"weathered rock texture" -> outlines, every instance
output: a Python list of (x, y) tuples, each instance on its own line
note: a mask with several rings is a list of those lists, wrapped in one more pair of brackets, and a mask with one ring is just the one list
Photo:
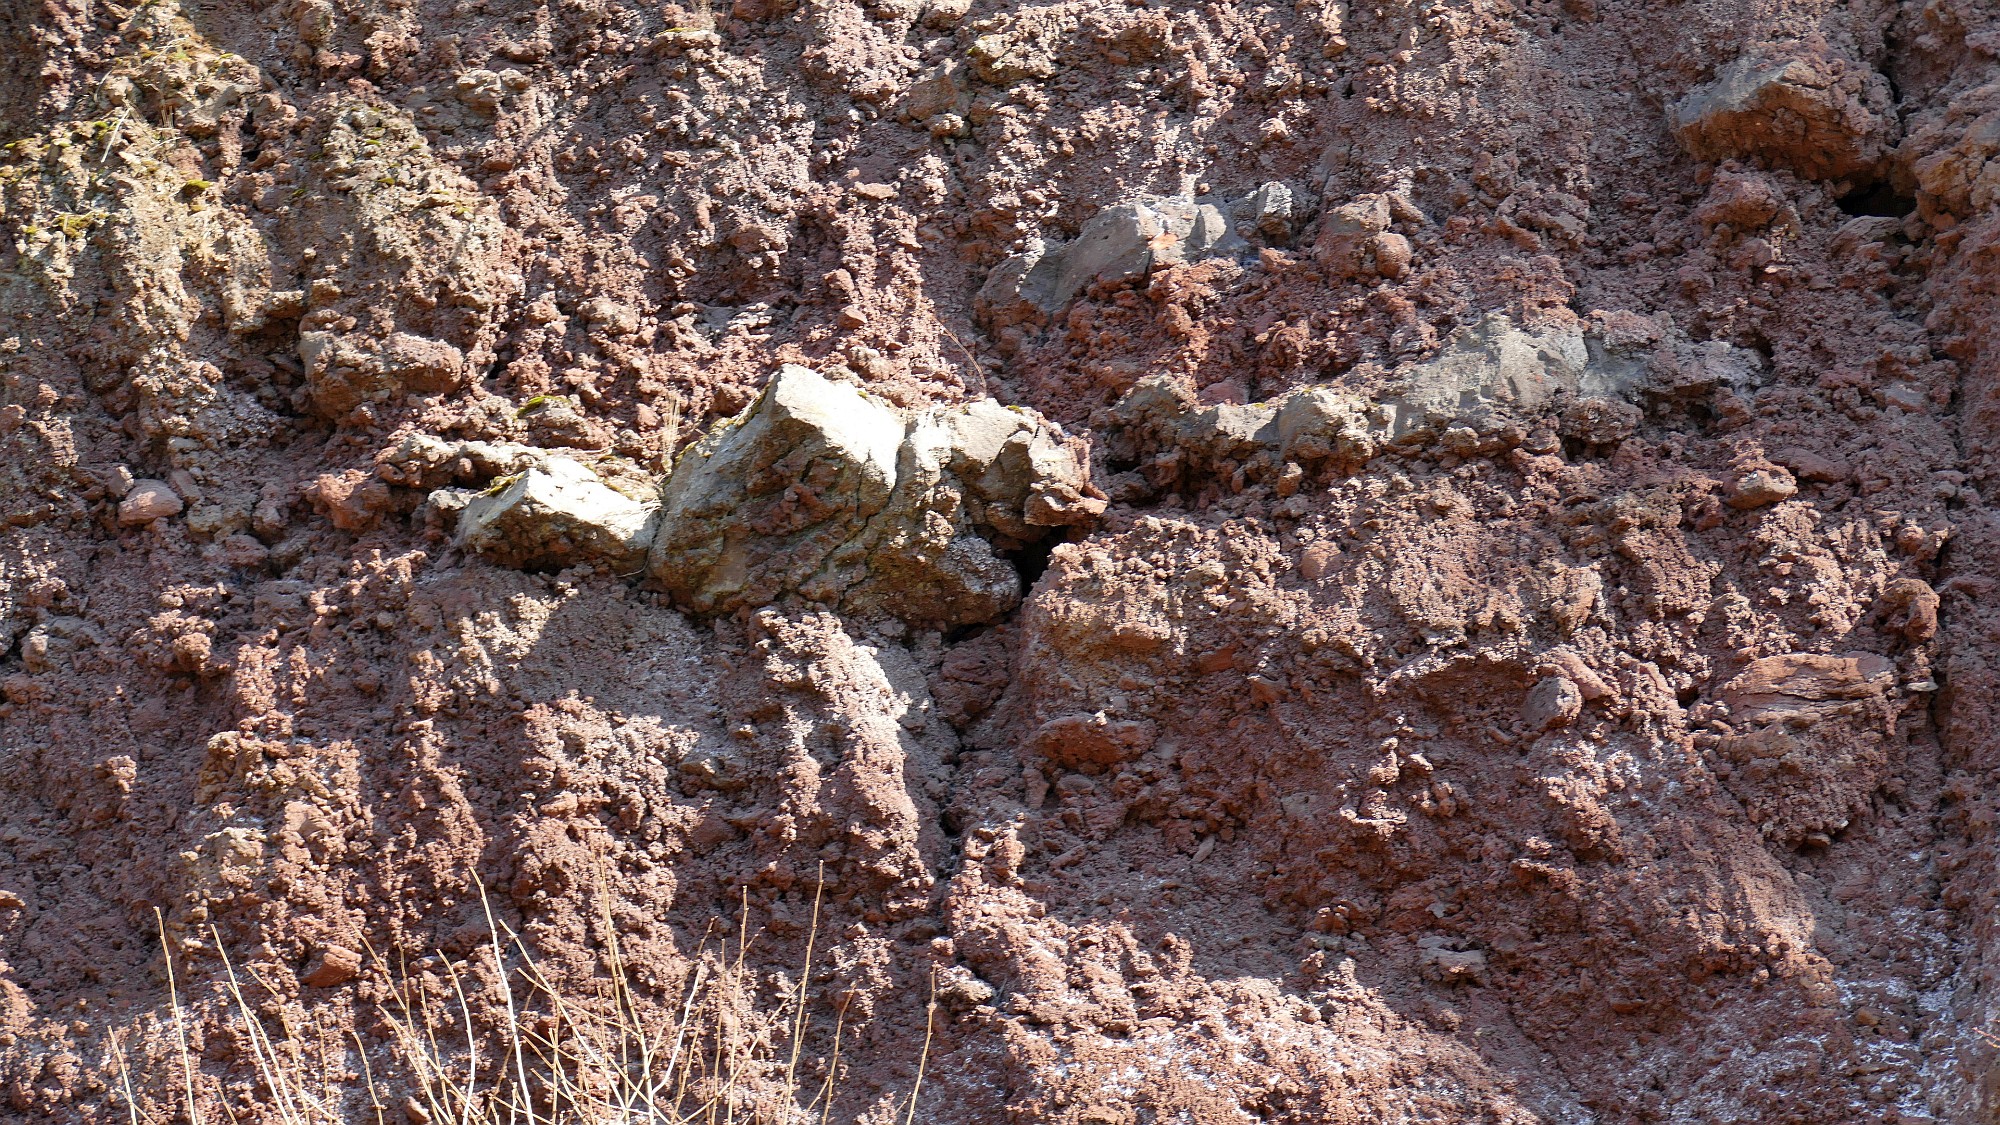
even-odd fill
[(1055, 528), (1090, 524), (1106, 505), (1092, 495), (1086, 468), (1044, 419), (988, 400), (910, 417), (855, 388), (837, 385), (803, 366), (781, 368), (752, 408), (688, 449), (662, 486), (663, 510), (648, 564), (656, 580), (690, 610), (703, 614), (772, 605), (790, 594), (839, 606), (864, 620), (889, 615), (921, 624), (959, 626), (992, 622), (1020, 601), (1020, 577), (995, 550), (1022, 550)]
[[(583, 996), (616, 946), (639, 1002), (670, 1012), (721, 932), (757, 934), (741, 970), (755, 997), (792, 996), (817, 909), (802, 1082), (820, 1090), (838, 1019), (843, 1066), (829, 1120), (900, 1123), (930, 1028), (917, 1120), (932, 1122), (1988, 1123), (2000, 1113), (2000, 525), (1984, 502), (2000, 479), (2000, 24), (1973, 0), (1717, 0), (1694, 4), (751, 0), (722, 5), (585, 0), (0, 0), (0, 1120), (128, 1121), (122, 1057), (145, 1121), (179, 1115), (183, 1027), (203, 1121), (274, 1118), (222, 987), (227, 950), (269, 1026), (305, 1029), (326, 1072), (381, 1075), (385, 958), (432, 1001), (465, 985), (478, 1037), (510, 1017), (485, 955), (490, 909)], [(773, 1073), (741, 1082), (776, 1121)], [(752, 1003), (730, 1034), (769, 1042)]]

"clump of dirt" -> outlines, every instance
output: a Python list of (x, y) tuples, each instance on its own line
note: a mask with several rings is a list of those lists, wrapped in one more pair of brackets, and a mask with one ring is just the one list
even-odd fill
[(1983, 497), (2000, 486), (2000, 31), (1966, 0), (1645, 6), (1467, 0), (1428, 4), (739, 0), (725, 10), (598, 0), (54, 0), (0, 21), (0, 881), (0, 1117), (75, 1123), (184, 1112), (182, 1035), (203, 1118), (267, 1112), (254, 1043), (224, 989), (226, 952), (271, 1026), (334, 1028), (324, 1067), (360, 1080), (395, 1047), (389, 999), (470, 980), (468, 1038), (491, 1043), (533, 989), (492, 962), (493, 926), (520, 934), (549, 982), (590, 994), (615, 948), (638, 1004), (669, 1012), (729, 934), (754, 934), (721, 1035), (768, 1055), (774, 1014), (805, 993), (803, 1085), (743, 1075), (770, 1120), (786, 1088), (822, 1089), (840, 1042), (830, 1120), (903, 1120), (939, 1122), (1410, 1121), (1986, 1122), (1994, 1115), (1996, 726), (2000, 533)]

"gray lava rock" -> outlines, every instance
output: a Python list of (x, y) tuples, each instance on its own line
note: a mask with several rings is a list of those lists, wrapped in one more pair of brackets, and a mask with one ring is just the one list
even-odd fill
[(1174, 197), (1143, 200), (1109, 207), (1085, 223), (1075, 239), (1067, 243), (1040, 243), (998, 265), (978, 294), (983, 317), (1006, 319), (1005, 310), (1024, 303), (1045, 314), (1057, 313), (1091, 284), (1142, 278), (1159, 265), (1244, 254), (1250, 245), (1233, 231), (1221, 205), (1213, 200)]
[(1403, 372), (1404, 390), (1385, 401), (1391, 412), (1390, 437), (1398, 442), (1424, 439), (1455, 422), (1479, 423), (1502, 415), (1525, 416), (1541, 413), (1564, 390), (1588, 396), (1624, 391), (1607, 379), (1589, 377), (1588, 353), (1581, 335), (1556, 331), (1528, 332), (1515, 327), (1507, 317), (1495, 314), (1456, 334), (1436, 358)]
[(1273, 181), (1260, 186), (1256, 191), (1231, 205), (1230, 212), (1238, 221), (1238, 233), (1253, 231), (1269, 239), (1282, 240), (1289, 237), (1299, 217), (1300, 203), (1291, 187), (1282, 182)]
[(1282, 454), (1286, 459), (1308, 465), (1332, 460), (1347, 468), (1358, 468), (1377, 453), (1376, 435), (1370, 432), (1366, 413), (1367, 404), (1355, 396), (1323, 387), (1307, 388), (1286, 397), (1279, 408), (1275, 421)]

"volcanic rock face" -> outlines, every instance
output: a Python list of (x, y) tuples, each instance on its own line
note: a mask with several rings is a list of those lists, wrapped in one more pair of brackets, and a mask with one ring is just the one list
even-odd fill
[(765, 1121), (1124, 1124), (1160, 1122), (1993, 1122), (2000, 969), (2000, 574), (2000, 122), (2000, 27), (1971, 0), (1674, 4), (945, 0), (104, 2), (0, 0), (0, 1121), (275, 1120), (259, 1050), (276, 1040), (341, 1088), (353, 1121), (434, 1120), (430, 1085), (394, 1063), (396, 1003), (469, 1006), (437, 1048), (487, 1061), (511, 1026), (538, 1044), (606, 996), (670, 1025), (698, 981), (732, 982), (698, 1055), (751, 1061), (693, 1082)]

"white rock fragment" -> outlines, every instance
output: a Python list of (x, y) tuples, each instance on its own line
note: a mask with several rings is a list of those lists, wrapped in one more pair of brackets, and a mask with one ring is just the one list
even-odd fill
[(1086, 523), (1104, 510), (1104, 501), (1087, 495), (1084, 470), (1053, 429), (1037, 415), (1006, 407), (989, 399), (943, 413), (941, 420), (950, 435), (949, 468), (965, 490), (968, 520), (1019, 541), (1038, 538), (1037, 530)]
[(568, 458), (548, 457), (544, 464), (498, 482), (494, 487), (468, 501), (458, 518), (457, 543), (499, 564), (529, 569), (556, 569), (586, 561), (603, 563), (619, 574), (640, 571), (655, 530), (656, 510), (607, 487), (586, 467)]
[(488, 69), (473, 69), (462, 73), (456, 78), (454, 89), (457, 96), (464, 104), (478, 112), (485, 114), (496, 113), (507, 91), (499, 74)]
[(1446, 981), (1477, 981), (1487, 969), (1488, 959), (1485, 953), (1479, 950), (1458, 950), (1451, 948), (1453, 939), (1435, 935), (1426, 935), (1417, 940), (1419, 960), (1427, 974)]
[(1376, 441), (1368, 428), (1365, 403), (1355, 396), (1322, 387), (1314, 387), (1286, 396), (1277, 412), (1276, 425), (1281, 454), (1287, 459), (1305, 464), (1318, 464), (1330, 459), (1357, 468), (1376, 453)]
[(1274, 181), (1263, 184), (1254, 192), (1231, 205), (1230, 211), (1238, 220), (1240, 233), (1243, 225), (1271, 239), (1287, 238), (1298, 218), (1299, 204), (1293, 189), (1283, 182)]
[(850, 561), (842, 551), (860, 526), (882, 511), (895, 487), (905, 423), (887, 405), (802, 367), (785, 365), (745, 415), (722, 424), (683, 455), (664, 488), (661, 533), (651, 553), (651, 572), (674, 594), (695, 610), (707, 612), (729, 605), (767, 603), (784, 590), (813, 586), (826, 592), (824, 578)]
[(150, 524), (157, 520), (179, 515), (185, 508), (183, 500), (166, 482), (155, 480), (137, 480), (119, 505), (118, 520), (121, 525), (138, 526)]

